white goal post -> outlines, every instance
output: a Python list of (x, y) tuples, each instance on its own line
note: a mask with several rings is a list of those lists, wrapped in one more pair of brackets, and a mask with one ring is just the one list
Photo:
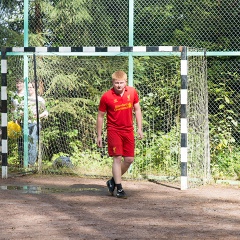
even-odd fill
[[(2, 47), (1, 52), (1, 74), (2, 78), (1, 91), (1, 105), (2, 109), (1, 114), (2, 123), (1, 121), (2, 138), (1, 142), (2, 148), (2, 178), (8, 178), (8, 139), (7, 130), (8, 116), (7, 114), (8, 110), (7, 101), (8, 97), (7, 90), (7, 74), (8, 70), (7, 65), (7, 58), (13, 56), (30, 56), (34, 54), (37, 56), (125, 56), (130, 58), (137, 56), (179, 56), (181, 63), (181, 79), (180, 102), (180, 138), (179, 142), (181, 167), (180, 171), (181, 173), (180, 180), (181, 178), (181, 190), (186, 190), (188, 187), (189, 176), (188, 175), (188, 168), (189, 148), (188, 144), (189, 120), (189, 91), (188, 86), (189, 64), (188, 57), (197, 56), (204, 56), (204, 51), (192, 49), (188, 51), (189, 48), (185, 46), (143, 46), (123, 47), (119, 46), (99, 47), (78, 47)], [(208, 162), (207, 166), (209, 165), (209, 142), (207, 142), (205, 153)], [(129, 66), (129, 76), (133, 76), (133, 70), (131, 66)], [(207, 175), (209, 175), (210, 170), (208, 166), (207, 169)], [(27, 77), (23, 80), (27, 81)], [(28, 156), (24, 156), (24, 158)]]

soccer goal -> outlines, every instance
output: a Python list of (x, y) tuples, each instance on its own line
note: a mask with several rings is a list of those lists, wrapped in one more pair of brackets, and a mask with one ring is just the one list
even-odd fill
[[(210, 163), (208, 129), (208, 119), (206, 65), (204, 50), (184, 47), (153, 47), (139, 47), (55, 47), (2, 48), (1, 70), (2, 74), (1, 96), (2, 110), (2, 177), (6, 178), (10, 174), (21, 171), (29, 171), (33, 170), (47, 174), (71, 174), (107, 177), (111, 175), (111, 159), (107, 154), (106, 138), (102, 149), (98, 149), (96, 145), (96, 119), (99, 100), (103, 92), (111, 88), (111, 75), (115, 70), (120, 69), (129, 73), (129, 84), (134, 86), (138, 90), (143, 114), (143, 121), (144, 139), (136, 142), (136, 152), (135, 161), (125, 178), (148, 179), (159, 181), (179, 182), (181, 189), (186, 189), (193, 186), (206, 183), (210, 178)], [(15, 91), (15, 78), (24, 78), (26, 90), (28, 81), (34, 80), (37, 84), (38, 94), (44, 98), (49, 114), (48, 118), (41, 121), (41, 127), (39, 132), (38, 159), (34, 165), (28, 164), (28, 132), (25, 128), (21, 133), (24, 140), (24, 165), (20, 166), (19, 161), (18, 136), (12, 137), (7, 129), (8, 123), (12, 121), (11, 104), (11, 93)], [(24, 126), (27, 126), (29, 116), (27, 105), (24, 105)], [(128, 60), (132, 58), (132, 65)]]

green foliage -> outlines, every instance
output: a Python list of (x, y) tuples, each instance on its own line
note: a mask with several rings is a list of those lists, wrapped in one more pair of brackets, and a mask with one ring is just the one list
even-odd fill
[(17, 157), (15, 156), (18, 156), (18, 148), (17, 139), (15, 138), (9, 138), (8, 141), (8, 149), (11, 149), (11, 151), (9, 155), (8, 156), (8, 164), (11, 166), (17, 166), (19, 165), (19, 161)]
[[(207, 48), (208, 50), (227, 51), (239, 49), (239, 33), (238, 1), (212, 1), (208, 0), (190, 1), (160, 1), (155, 0), (147, 1), (134, 1), (134, 44), (137, 46), (186, 46)], [(128, 15), (129, 11), (129, 1), (111, 0), (94, 1), (78, 0), (69, 1), (65, 0), (36, 0), (34, 1), (29, 1), (29, 46), (127, 46), (129, 42), (128, 37), (129, 33), (128, 29), (129, 23)], [(2, 46), (22, 46), (24, 33), (23, 16), (23, 1), (11, 0), (2, 0), (0, 7), (1, 15), (0, 22), (1, 26), (0, 31)]]
[(239, 165), (240, 150), (239, 148), (235, 148), (231, 150), (228, 149), (223, 147), (220, 150), (219, 148), (217, 153), (216, 151), (212, 156), (212, 161), (211, 165), (212, 175), (214, 179), (231, 179), (240, 180), (240, 163)]
[[(134, 63), (135, 68), (134, 71), (136, 72), (134, 82), (135, 87), (139, 92), (144, 119), (149, 120), (145, 123), (144, 128), (148, 129), (149, 128), (148, 124), (151, 124), (155, 130), (165, 131), (169, 131), (171, 125), (176, 123), (176, 118), (179, 114), (179, 105), (178, 98), (179, 100), (180, 78), (180, 72), (175, 69), (179, 69), (179, 63), (178, 58), (174, 57), (156, 57), (152, 58), (148, 57), (138, 57), (140, 58), (135, 58)], [(166, 69), (171, 69), (171, 71), (166, 71)]]
[[(95, 130), (97, 107), (101, 94), (111, 86), (110, 76), (117, 67), (127, 71), (128, 63), (125, 57), (45, 57), (37, 57), (37, 73), (39, 82), (44, 86), (43, 94), (50, 114), (48, 120), (42, 122), (43, 127), (42, 132), (45, 158), (49, 161), (56, 154), (63, 153), (61, 146), (69, 146), (63, 154), (70, 154), (76, 158), (76, 164), (78, 158), (89, 159), (93, 158), (96, 163), (102, 158), (101, 154), (95, 154), (93, 150), (95, 146)], [(147, 46), (154, 45), (184, 45), (198, 47), (206, 47), (208, 51), (213, 50), (221, 51), (239, 49), (239, 15), (237, 1), (175, 1), (134, 1), (134, 44)], [(127, 46), (129, 42), (128, 35), (128, 1), (112, 0), (95, 1), (77, 0), (72, 1), (64, 0), (37, 0), (29, 2), (29, 46), (105, 46), (116, 45)], [(147, 140), (137, 144), (137, 155), (136, 160), (142, 167), (142, 171), (150, 167), (157, 171), (161, 171), (167, 174), (173, 174), (177, 171), (178, 161), (177, 131), (175, 127), (179, 119), (180, 62), (178, 57), (134, 57), (134, 85), (139, 91), (144, 118), (143, 122), (144, 132), (148, 133)], [(239, 84), (239, 70), (233, 70), (231, 64), (231, 58), (208, 58), (209, 106), (218, 106), (209, 108), (210, 132), (212, 171), (221, 177), (224, 174), (233, 176), (239, 167), (236, 163), (240, 138), (239, 119), (239, 92), (236, 88)], [(23, 46), (24, 27), (23, 22), (23, 1), (13, 0), (1, 0), (0, 37), (1, 46)], [(23, 76), (23, 57), (15, 56), (8, 59), (8, 80), (9, 98), (15, 89), (14, 82), (15, 78)], [(33, 60), (29, 55), (29, 78), (34, 79)], [(13, 112), (9, 111), (9, 119), (20, 119)], [(13, 142), (8, 142), (16, 155), (16, 148)], [(167, 72), (163, 69), (178, 69), (174, 72)], [(11, 109), (10, 100), (8, 98), (8, 109)], [(197, 137), (193, 138), (193, 142), (197, 142)]]
[[(209, 105), (212, 104), (218, 107), (209, 109), (210, 129), (211, 157), (211, 167), (213, 176), (218, 179), (227, 178), (234, 178), (239, 177), (239, 138), (239, 111), (238, 107), (240, 94), (236, 90), (239, 80), (239, 73), (226, 71), (231, 63), (231, 58), (223, 58), (221, 64), (213, 59), (209, 59), (209, 68), (208, 72), (209, 86)], [(219, 72), (219, 66), (222, 68), (221, 72)]]
[(79, 175), (89, 175), (94, 176), (92, 175), (101, 176), (108, 176), (111, 174), (112, 162), (112, 158), (104, 156), (103, 158), (100, 153), (96, 152), (93, 152), (89, 150), (83, 151), (81, 151), (82, 146), (80, 141), (75, 141), (70, 144), (72, 148), (72, 152), (70, 158), (71, 164), (73, 165), (67, 166), (54, 166), (54, 161), (60, 157), (65, 156), (69, 156), (69, 154), (64, 152), (60, 152), (56, 154), (53, 155), (51, 161), (44, 161), (44, 171), (47, 172), (55, 171), (55, 173), (73, 173)]
[(0, 9), (0, 40), (1, 46), (19, 46), (23, 45), (23, 39), (22, 35), (23, 31), (23, 18), (24, 20), (23, 13), (23, 1), (14, 0), (12, 1), (5, 0), (1, 0)]
[(179, 130), (177, 130), (177, 127), (173, 127), (168, 133), (158, 132), (151, 132), (141, 141), (137, 141), (136, 146), (136, 155), (135, 160), (136, 166), (139, 166), (139, 168), (133, 170), (138, 171), (138, 174), (145, 173), (151, 168), (151, 172), (153, 172), (158, 175), (173, 176), (178, 176), (179, 174), (180, 165), (179, 161), (180, 157), (179, 148)]

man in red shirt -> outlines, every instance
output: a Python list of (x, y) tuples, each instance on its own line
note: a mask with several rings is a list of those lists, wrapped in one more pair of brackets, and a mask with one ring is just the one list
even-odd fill
[(137, 92), (134, 87), (127, 86), (127, 74), (123, 71), (118, 70), (112, 74), (112, 79), (113, 87), (102, 95), (99, 106), (97, 121), (97, 143), (98, 147), (102, 147), (102, 130), (105, 112), (107, 115), (107, 132), (108, 150), (109, 156), (113, 157), (113, 162), (112, 169), (113, 177), (107, 181), (108, 190), (112, 196), (114, 192), (116, 186), (117, 190), (116, 196), (119, 198), (128, 198), (122, 187), (121, 180), (121, 176), (127, 171), (134, 159), (134, 151), (135, 145), (133, 121), (133, 111), (134, 109), (137, 125), (137, 132), (139, 140), (143, 138), (142, 125), (142, 115)]

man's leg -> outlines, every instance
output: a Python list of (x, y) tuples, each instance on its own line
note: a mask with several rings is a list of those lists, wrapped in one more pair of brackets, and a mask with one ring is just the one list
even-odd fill
[[(127, 137), (126, 141), (131, 143), (129, 156), (134, 155), (134, 138), (133, 134), (134, 133), (130, 134), (130, 140), (129, 138), (129, 134), (121, 133), (121, 134), (115, 131), (109, 131), (108, 134), (108, 151), (110, 156), (113, 156), (113, 160), (112, 169), (113, 178), (107, 181), (108, 190), (112, 196), (115, 188), (116, 186), (117, 188), (117, 194), (116, 196), (120, 198), (125, 198), (127, 197), (124, 191), (123, 190), (121, 182), (122, 182), (122, 178), (121, 176), (126, 172), (133, 161), (134, 157), (124, 157), (124, 161), (122, 163), (122, 153), (124, 150), (127, 154), (129, 150), (129, 149), (124, 149), (123, 144), (124, 146), (125, 138), (124, 140), (126, 134), (127, 135)], [(130, 144), (125, 144), (128, 146)], [(120, 155), (115, 155), (118, 154)]]
[[(122, 142), (121, 137), (117, 131), (108, 131), (107, 135), (108, 145), (108, 154), (113, 157), (112, 170), (113, 177), (109, 180), (106, 182), (108, 189), (109, 193), (113, 196), (116, 185), (115, 183), (121, 183), (121, 170), (122, 150)], [(118, 150), (118, 152), (115, 151)]]
[(116, 196), (119, 198), (127, 198), (127, 196), (124, 190), (123, 190), (121, 182), (122, 182), (122, 178), (121, 176), (127, 171), (134, 159), (133, 157), (124, 157), (124, 161), (122, 163), (122, 157), (120, 156), (116, 157), (115, 156), (113, 167), (113, 175), (115, 180), (115, 184), (117, 188), (117, 191)]
[(115, 184), (120, 184), (122, 180), (121, 177), (128, 169), (134, 160), (134, 157), (124, 157), (124, 161), (122, 163), (122, 156), (114, 156), (113, 158), (113, 162), (112, 171), (115, 182)]
[(134, 157), (124, 157), (124, 160), (121, 164), (121, 174), (122, 172), (121, 176), (122, 175), (127, 171), (134, 160)]
[(112, 196), (116, 185), (117, 189), (117, 194), (115, 195), (119, 198), (127, 198), (127, 196), (122, 187), (121, 180), (122, 182), (122, 180), (121, 176), (126, 172), (133, 161), (134, 158), (132, 157), (125, 157), (123, 163), (122, 160), (122, 156), (114, 156), (113, 158), (113, 162), (112, 169), (113, 177), (112, 179), (107, 181), (108, 190)]
[(107, 184), (108, 189), (109, 193), (113, 196), (116, 185), (116, 183), (121, 183), (121, 162), (122, 156), (114, 156), (113, 158), (112, 171), (113, 177), (109, 180), (108, 180), (106, 184)]
[(113, 176), (115, 183), (115, 184), (119, 184), (121, 183), (122, 169), (121, 163), (122, 159), (122, 156), (113, 156), (113, 161), (112, 170)]

